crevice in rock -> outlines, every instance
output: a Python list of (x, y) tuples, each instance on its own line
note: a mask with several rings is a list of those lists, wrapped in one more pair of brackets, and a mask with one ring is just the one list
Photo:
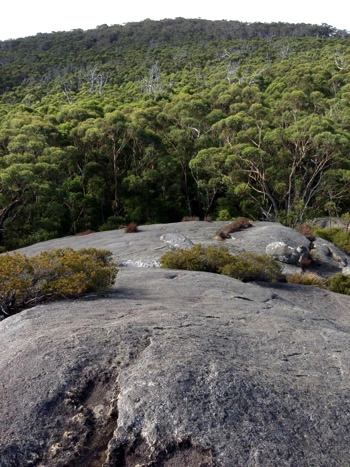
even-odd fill
[[(108, 449), (108, 445), (113, 436), (114, 430), (116, 429), (118, 422), (117, 395), (119, 394), (119, 387), (117, 386), (114, 391), (114, 397), (111, 402), (107, 416), (107, 420), (102, 423), (98, 421), (95, 414), (92, 418), (91, 429), (89, 434), (86, 438), (85, 446), (81, 450), (77, 459), (73, 460), (69, 465), (71, 467), (101, 467), (106, 463)], [(91, 393), (91, 399), (95, 398), (97, 394)], [(90, 413), (93, 411), (90, 408)]]
[(151, 449), (145, 441), (139, 436), (130, 446), (124, 445), (117, 448), (109, 460), (108, 466), (119, 467), (175, 467), (213, 467), (213, 457), (211, 451), (195, 445), (189, 440), (170, 443), (166, 446), (159, 447), (155, 449)]
[(251, 299), (246, 297), (240, 296), (234, 296), (234, 298), (243, 300), (248, 301), (253, 301), (251, 302), (255, 301)]

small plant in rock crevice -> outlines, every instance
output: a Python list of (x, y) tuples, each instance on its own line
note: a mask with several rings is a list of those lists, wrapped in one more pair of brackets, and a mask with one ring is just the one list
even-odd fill
[(303, 285), (319, 287), (320, 288), (326, 288), (327, 284), (327, 280), (314, 273), (300, 273), (299, 272), (285, 276), (288, 283)]
[(135, 223), (129, 223), (125, 229), (125, 233), (135, 233), (139, 231), (138, 228), (137, 224)]

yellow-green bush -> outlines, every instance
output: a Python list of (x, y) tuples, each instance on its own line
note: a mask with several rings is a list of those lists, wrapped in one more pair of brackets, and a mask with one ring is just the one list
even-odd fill
[(106, 250), (89, 249), (75, 250), (67, 248), (44, 252), (34, 257), (30, 257), (17, 253), (0, 256), (0, 314), (9, 315), (28, 307), (49, 299), (78, 296), (84, 293), (94, 291), (108, 287), (114, 282), (118, 270), (111, 262), (111, 253)]
[(340, 293), (350, 295), (350, 275), (343, 274), (341, 273), (337, 273), (328, 280), (328, 287), (331, 291)]
[(221, 273), (240, 280), (244, 282), (253, 281), (270, 281), (274, 282), (283, 279), (282, 270), (280, 264), (267, 255), (260, 255), (253, 253), (243, 253), (233, 256), (233, 260), (221, 269)]
[(344, 230), (340, 228), (327, 228), (321, 229), (322, 228), (314, 230), (314, 236), (320, 237), (333, 243), (344, 251), (348, 254), (350, 254), (350, 232)]
[(322, 288), (325, 288), (326, 286), (327, 281), (318, 275), (314, 273), (307, 273), (303, 274), (299, 273), (296, 273), (288, 275), (287, 276), (286, 278), (288, 283), (298, 284), (303, 285), (314, 286)]
[(163, 255), (160, 261), (162, 267), (174, 269), (192, 270), (201, 271), (208, 271), (206, 261), (205, 255), (203, 253), (203, 249), (200, 244), (198, 244), (187, 250), (180, 250), (170, 251)]
[(166, 253), (161, 259), (161, 266), (165, 268), (205, 271), (223, 274), (244, 281), (252, 281), (256, 280), (269, 281), (273, 281), (282, 279), (281, 267), (278, 262), (266, 255), (259, 255), (252, 253), (243, 253), (236, 255), (231, 255), (225, 246), (217, 247), (211, 246), (205, 248), (198, 244), (187, 250), (178, 250)]

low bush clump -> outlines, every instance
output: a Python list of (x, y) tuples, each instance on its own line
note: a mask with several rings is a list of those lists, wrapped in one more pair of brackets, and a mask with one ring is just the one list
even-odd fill
[(344, 251), (348, 254), (350, 254), (350, 232), (344, 230), (340, 228), (327, 228), (321, 229), (322, 228), (314, 230), (314, 236), (320, 237), (333, 243)]
[(298, 284), (303, 285), (314, 286), (322, 288), (326, 288), (327, 281), (318, 275), (314, 273), (308, 273), (304, 274), (298, 273), (293, 273), (295, 274), (287, 275), (286, 279), (288, 283)]
[(227, 275), (245, 282), (257, 280), (264, 281), (276, 281), (282, 279), (281, 267), (278, 262), (266, 255), (260, 255), (252, 253), (243, 253), (236, 255), (231, 255), (226, 247), (216, 247), (212, 246), (204, 248), (199, 243), (188, 250), (177, 250), (166, 253), (161, 259), (161, 266), (165, 268), (205, 271)]
[(221, 271), (221, 273), (240, 280), (244, 282), (255, 281), (262, 281), (275, 282), (283, 279), (282, 270), (280, 264), (269, 256), (267, 255), (260, 255), (253, 253), (243, 253), (233, 256), (233, 261), (225, 266)]
[(134, 233), (138, 232), (138, 227), (136, 223), (129, 223), (125, 229), (125, 233)]
[(30, 257), (17, 253), (0, 256), (0, 315), (7, 316), (45, 301), (65, 297), (76, 297), (84, 293), (106, 288), (114, 282), (118, 270), (111, 262), (111, 253), (106, 250), (89, 249), (75, 250), (67, 248), (40, 253), (37, 257)]
[(341, 273), (337, 273), (328, 280), (328, 287), (331, 291), (340, 293), (350, 295), (350, 275), (343, 274)]

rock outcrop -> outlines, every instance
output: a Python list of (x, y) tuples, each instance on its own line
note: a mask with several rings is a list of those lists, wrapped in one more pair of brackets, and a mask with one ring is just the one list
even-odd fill
[[(208, 273), (147, 268), (121, 267), (115, 286), (108, 293), (38, 306), (0, 322), (0, 467), (127, 466), (199, 467), (210, 466), (325, 466), (350, 464), (349, 388), (350, 382), (350, 297), (315, 288), (289, 284), (245, 284), (231, 278)], [(71, 237), (28, 247), (26, 253), (59, 246), (97, 246), (111, 249), (117, 262), (132, 260), (157, 260), (167, 249), (158, 238), (165, 233), (182, 233), (194, 243), (212, 244), (218, 225), (195, 222), (163, 226), (145, 226), (133, 238), (121, 232), (94, 233), (84, 237)], [(236, 234), (226, 244), (233, 250), (244, 249), (243, 235), (253, 237), (254, 228)], [(259, 252), (279, 237), (268, 227), (266, 237), (259, 236)], [(301, 243), (299, 236), (293, 243), (285, 231), (280, 239), (295, 248)]]

